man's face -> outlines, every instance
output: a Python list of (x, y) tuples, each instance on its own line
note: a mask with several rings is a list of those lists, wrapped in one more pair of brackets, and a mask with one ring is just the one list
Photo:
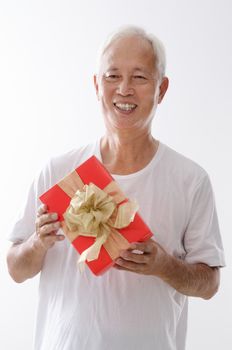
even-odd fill
[(95, 76), (95, 86), (98, 98), (100, 102), (107, 128), (114, 129), (130, 129), (131, 132), (134, 129), (150, 129), (151, 122), (157, 106), (161, 101), (167, 88), (162, 89), (162, 81), (160, 81), (159, 74), (155, 68), (155, 57), (150, 43), (143, 39), (134, 36), (120, 38), (113, 42), (107, 49), (103, 55), (101, 62), (98, 76)]

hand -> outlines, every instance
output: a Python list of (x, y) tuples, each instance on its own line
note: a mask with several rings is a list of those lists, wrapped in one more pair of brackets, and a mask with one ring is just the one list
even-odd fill
[(64, 240), (65, 236), (63, 235), (57, 235), (57, 232), (61, 226), (60, 222), (56, 220), (59, 218), (58, 217), (57, 213), (48, 213), (47, 210), (47, 206), (43, 204), (39, 208), (37, 213), (36, 226), (36, 236), (39, 242), (45, 250), (47, 250), (53, 246), (55, 242)]
[[(121, 251), (120, 256), (116, 261), (116, 265), (115, 266), (117, 269), (124, 270), (146, 275), (153, 275), (161, 277), (167, 268), (168, 262), (170, 261), (170, 257), (165, 251), (158, 243), (151, 239), (150, 239), (145, 242), (137, 243), (132, 243), (128, 250)], [(135, 250), (139, 251), (138, 253), (134, 252)]]

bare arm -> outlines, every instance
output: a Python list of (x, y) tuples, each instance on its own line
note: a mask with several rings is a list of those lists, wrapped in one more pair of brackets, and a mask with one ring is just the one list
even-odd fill
[[(215, 267), (211, 267), (202, 263), (190, 264), (172, 256), (165, 252), (163, 248), (156, 242), (152, 240), (148, 240), (147, 242), (141, 243), (133, 243), (129, 250), (123, 251), (122, 250), (120, 258), (116, 262), (116, 267), (119, 269), (127, 270), (141, 274), (157, 276), (174, 288), (179, 292), (188, 296), (194, 296), (209, 299), (217, 292), (219, 285), (220, 277), (219, 272), (219, 268)], [(135, 254), (132, 250), (140, 250), (144, 254)]]
[(178, 291), (183, 294), (190, 296), (200, 297), (206, 299), (210, 299), (218, 290), (220, 282), (220, 272), (218, 267), (211, 267), (205, 264), (201, 263), (190, 264), (174, 257), (170, 257), (167, 265), (165, 270), (162, 275), (163, 280), (169, 284)]
[(36, 232), (30, 236), (27, 240), (21, 243), (16, 243), (11, 246), (8, 252), (7, 257), (7, 263), (9, 272), (14, 281), (20, 283), (24, 281), (29, 278), (33, 277), (41, 271), (45, 257), (47, 252), (56, 242), (64, 239), (64, 235), (55, 235), (61, 224), (57, 221), (57, 215), (54, 213), (48, 215), (46, 206), (42, 205), (38, 211), (37, 219), (35, 224), (36, 228)]

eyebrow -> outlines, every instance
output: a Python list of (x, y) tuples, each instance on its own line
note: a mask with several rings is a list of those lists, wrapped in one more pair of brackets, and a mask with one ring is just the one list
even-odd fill
[(113, 66), (113, 68), (109, 67), (106, 71), (106, 72), (109, 71), (118, 71), (119, 69), (118, 68), (114, 68)]
[(145, 68), (139, 67), (137, 67), (133, 70), (136, 71), (142, 72), (148, 75), (152, 75), (152, 72), (147, 71)]
[[(138, 71), (143, 72), (147, 74), (152, 74), (145, 69), (141, 67), (136, 67), (132, 70), (134, 71)], [(113, 67), (109, 67), (106, 71), (106, 72), (108, 71), (112, 71), (114, 72), (120, 70), (119, 68)]]

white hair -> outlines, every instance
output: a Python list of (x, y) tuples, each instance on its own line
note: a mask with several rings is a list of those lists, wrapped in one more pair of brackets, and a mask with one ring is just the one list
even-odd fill
[(110, 34), (109, 36), (100, 48), (98, 53), (97, 66), (97, 71), (99, 71), (101, 60), (103, 55), (106, 51), (109, 46), (116, 40), (120, 38), (126, 37), (137, 36), (143, 39), (148, 41), (152, 46), (155, 58), (155, 67), (158, 71), (161, 78), (164, 77), (166, 68), (166, 58), (165, 49), (163, 43), (154, 35), (146, 32), (143, 28), (135, 26), (125, 26), (127, 27), (122, 27)]

